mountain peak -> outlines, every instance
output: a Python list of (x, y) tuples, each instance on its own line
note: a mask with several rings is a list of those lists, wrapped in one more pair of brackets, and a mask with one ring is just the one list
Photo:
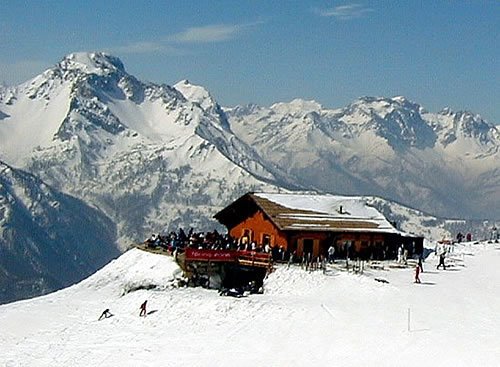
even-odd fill
[(313, 100), (294, 99), (290, 102), (286, 103), (282, 102), (276, 103), (271, 106), (272, 110), (286, 114), (294, 114), (298, 113), (305, 114), (312, 112), (319, 112), (322, 108), (321, 104)]
[(100, 75), (107, 74), (118, 71), (125, 72), (124, 66), (120, 59), (116, 57), (103, 52), (87, 53), (89, 52), (75, 52), (77, 53), (72, 53), (63, 58), (58, 65), (62, 70), (74, 70)]
[(350, 105), (364, 105), (371, 108), (384, 108), (400, 106), (403, 107), (416, 110), (418, 110), (422, 107), (403, 96), (397, 96), (390, 98), (384, 97), (362, 96), (355, 101)]
[(175, 84), (173, 87), (183, 95), (186, 99), (199, 104), (203, 108), (207, 108), (215, 105), (216, 103), (210, 94), (204, 87), (192, 84), (186, 79), (184, 79)]
[(393, 103), (403, 106), (407, 106), (411, 108), (417, 107), (416, 109), (421, 106), (416, 103), (403, 96), (399, 95), (401, 96), (396, 96), (389, 99)]

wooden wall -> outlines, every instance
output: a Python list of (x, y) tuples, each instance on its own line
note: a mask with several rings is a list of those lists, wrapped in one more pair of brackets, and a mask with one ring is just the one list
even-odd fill
[(249, 232), (248, 243), (254, 242), (258, 245), (263, 245), (264, 241), (264, 235), (269, 236), (271, 247), (277, 246), (296, 254), (296, 256), (301, 257), (312, 247), (312, 255), (315, 257), (322, 255), (326, 256), (328, 247), (334, 243), (336, 250), (336, 257), (345, 257), (347, 254), (347, 243), (351, 246), (350, 255), (366, 259), (373, 258), (373, 259), (394, 258), (396, 254), (397, 249), (401, 244), (402, 239), (400, 235), (374, 233), (352, 232), (332, 233), (334, 232), (294, 231), (284, 232), (280, 230), (266, 217), (262, 211), (259, 210), (252, 215), (229, 230), (229, 234), (236, 239), (240, 239), (245, 235), (245, 231)]
[(281, 231), (270, 221), (269, 221), (261, 211), (257, 211), (256, 213), (231, 229), (230, 228), (229, 234), (234, 238), (239, 239), (243, 237), (245, 233), (245, 230), (250, 230), (251, 234), (249, 240), (250, 244), (253, 240), (258, 245), (263, 245), (263, 236), (266, 235), (270, 236), (270, 246), (282, 246), (286, 251), (288, 243), (286, 235)]

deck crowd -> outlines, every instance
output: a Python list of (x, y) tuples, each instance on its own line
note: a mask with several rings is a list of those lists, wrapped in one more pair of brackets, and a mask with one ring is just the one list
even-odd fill
[(261, 245), (251, 241), (244, 237), (239, 239), (232, 238), (229, 234), (222, 234), (215, 230), (212, 232), (196, 232), (191, 228), (187, 233), (181, 228), (176, 232), (172, 231), (165, 235), (159, 234), (154, 234), (145, 241), (146, 245), (151, 248), (159, 247), (167, 250), (172, 253), (175, 251), (182, 252), (188, 247), (190, 248), (216, 250), (224, 250), (251, 251), (268, 253), (272, 254), (273, 261), (281, 261), (286, 262), (291, 258), (291, 254), (283, 249), (283, 247), (276, 246), (272, 247), (268, 245)]

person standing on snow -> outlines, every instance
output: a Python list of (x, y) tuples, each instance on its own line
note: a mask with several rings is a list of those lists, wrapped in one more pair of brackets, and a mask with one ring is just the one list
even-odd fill
[(403, 245), (401, 245), (398, 249), (397, 257), (397, 261), (400, 265), (402, 263), (403, 251)]
[(417, 264), (415, 268), (415, 283), (421, 283), (419, 276), (420, 272), (420, 266)]
[(288, 262), (287, 269), (290, 268), (291, 264), (292, 265), (294, 258), (294, 256), (295, 252), (291, 253), (290, 252)]
[(418, 258), (418, 267), (420, 268), (420, 272), (424, 272), (423, 267), (423, 254), (420, 254)]
[(335, 249), (333, 245), (329, 245), (331, 246), (328, 249), (328, 259), (329, 263), (333, 263), (334, 261), (334, 259)]
[(408, 256), (408, 249), (405, 247), (403, 251), (403, 261), (404, 265), (406, 265), (409, 263), (407, 262)]
[(147, 312), (146, 311), (147, 300), (146, 300), (141, 304), (140, 309), (140, 315), (138, 316), (146, 316)]
[(438, 263), (437, 268), (438, 270), (440, 266), (443, 266), (443, 270), (446, 270), (445, 262), (445, 258), (446, 250), (447, 249), (443, 248), (440, 250), (439, 257), (439, 265)]
[(496, 226), (493, 226), (491, 231), (490, 240), (495, 241), (499, 240), (498, 239), (498, 231)]

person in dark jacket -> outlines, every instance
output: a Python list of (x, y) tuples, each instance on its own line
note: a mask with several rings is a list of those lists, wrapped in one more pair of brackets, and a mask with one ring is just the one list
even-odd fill
[(141, 304), (140, 309), (140, 315), (138, 316), (146, 316), (147, 312), (146, 310), (147, 300), (146, 300)]
[(443, 266), (443, 270), (446, 270), (445, 261), (445, 251), (443, 250), (439, 255), (439, 264), (437, 265), (437, 269), (441, 268), (439, 267), (442, 266)]
[(109, 308), (108, 308), (104, 310), (98, 320), (100, 321), (100, 320), (104, 318), (108, 318), (113, 316), (113, 314), (111, 314)]
[(421, 255), (423, 254), (419, 255), (418, 260), (418, 267), (420, 268), (420, 272), (424, 272), (423, 267), (423, 255)]

